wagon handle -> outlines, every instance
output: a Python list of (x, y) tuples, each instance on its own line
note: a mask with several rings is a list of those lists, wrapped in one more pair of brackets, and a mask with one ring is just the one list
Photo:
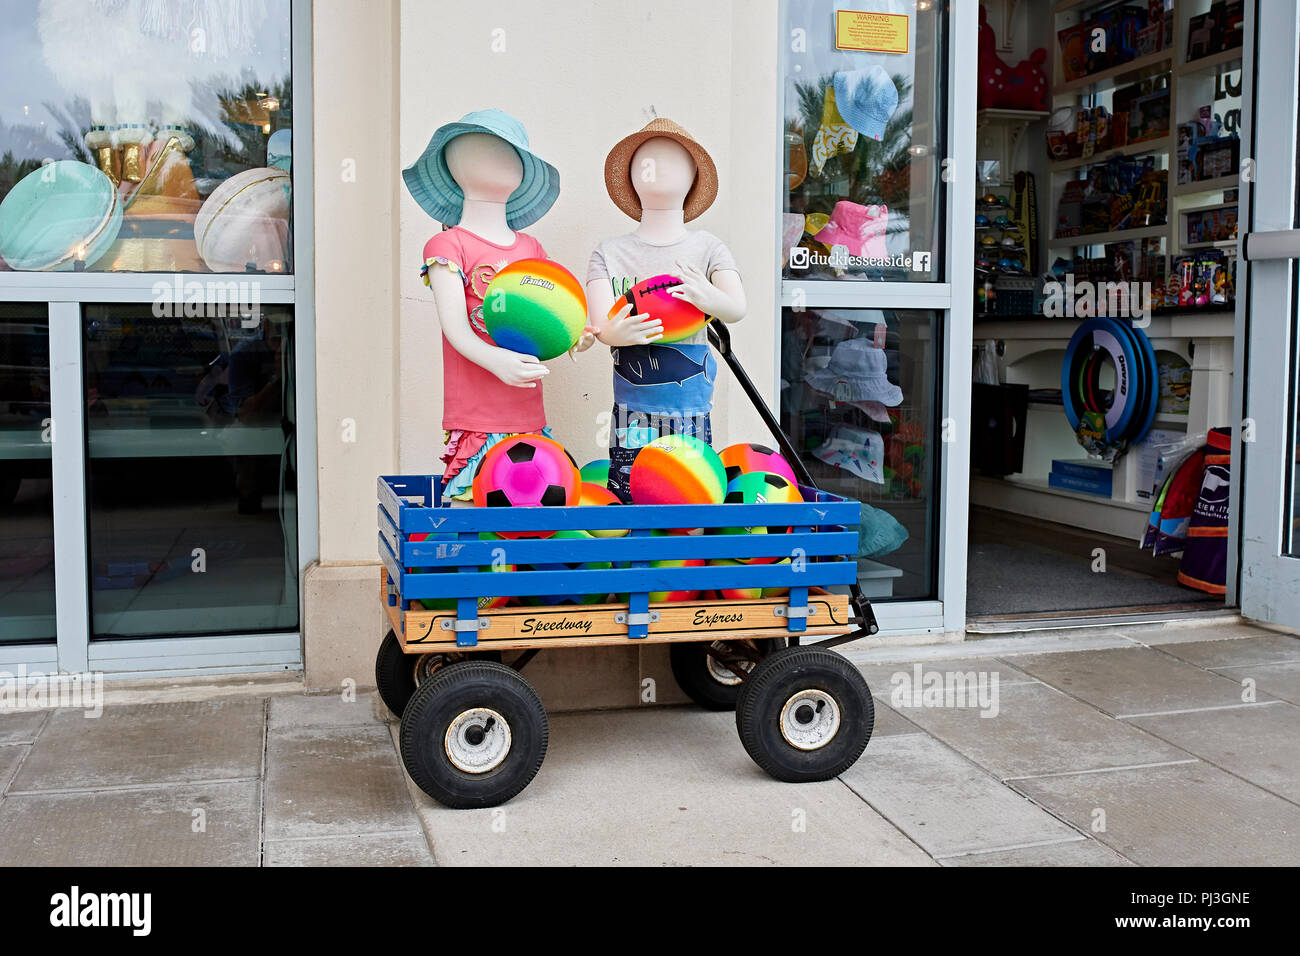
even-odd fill
[[(732, 349), (729, 331), (724, 323), (714, 317), (707, 327), (709, 342), (724, 360), (778, 445), (783, 455), (790, 463), (800, 483), (813, 488), (817, 486), (802, 456), (780, 426), (779, 422), (750, 378)], [(862, 593), (859, 583), (855, 580), (850, 586), (850, 601), (858, 617), (859, 629), (845, 636), (818, 643), (828, 646), (875, 635), (879, 629), (871, 604)]]

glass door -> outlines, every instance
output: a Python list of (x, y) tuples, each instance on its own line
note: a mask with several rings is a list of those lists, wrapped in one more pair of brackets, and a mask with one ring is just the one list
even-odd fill
[(781, 423), (821, 488), (863, 502), (858, 580), (885, 632), (959, 630), (964, 622), (966, 484), (949, 478), (966, 474), (969, 449), (953, 423), (969, 421), (969, 359), (971, 324), (970, 268), (954, 268), (952, 236), (970, 234), (973, 203), (972, 177), (953, 174), (973, 168), (976, 5), (889, 0), (786, 0), (781, 7), (781, 56), (780, 303), (777, 380)]
[[(1247, 336), (1238, 350), (1238, 368), (1244, 371), (1241, 424), (1235, 447), (1245, 468), (1240, 501), (1240, 606), (1245, 617), (1294, 626), (1300, 624), (1300, 323), (1300, 185), (1298, 181), (1300, 76), (1297, 42), (1300, 31), (1300, 4), (1295, 0), (1269, 0), (1268, 4), (1247, 3), (1246, 31), (1255, 38), (1253, 64), (1248, 60), (1245, 68), (1256, 76), (1254, 95), (1249, 103), (1253, 176), (1243, 182), (1248, 220), (1242, 247), (1248, 292), (1239, 306), (1239, 328), (1244, 320)], [(1260, 6), (1266, 7), (1267, 19), (1263, 21)]]

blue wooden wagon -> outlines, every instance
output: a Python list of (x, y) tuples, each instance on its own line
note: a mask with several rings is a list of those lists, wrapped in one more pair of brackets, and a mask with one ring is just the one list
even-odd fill
[[(843, 771), (863, 753), (873, 726), (871, 694), (859, 671), (828, 646), (876, 633), (875, 617), (857, 585), (859, 503), (819, 490), (733, 356), (723, 330), (710, 336), (760, 410), (801, 480), (802, 503), (506, 508), (441, 508), (441, 479), (435, 475), (383, 476), (377, 482), (381, 596), (391, 627), (377, 654), (376, 678), (381, 697), (400, 720), (401, 753), (409, 774), (426, 793), (450, 807), (485, 807), (505, 802), (529, 784), (544, 759), (549, 727), (540, 698), (520, 671), (540, 649), (669, 642), (674, 677), (691, 698), (711, 709), (735, 709), (738, 732), (748, 753), (767, 773), (786, 781), (825, 780)], [(574, 531), (594, 532), (593, 536), (535, 536)]]

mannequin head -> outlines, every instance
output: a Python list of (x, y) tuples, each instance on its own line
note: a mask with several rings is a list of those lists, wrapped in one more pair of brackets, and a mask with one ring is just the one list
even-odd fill
[(694, 183), (697, 171), (696, 164), (690, 153), (677, 141), (668, 137), (658, 136), (646, 140), (633, 153), (630, 169), (632, 184), (644, 210), (682, 210), (686, 196)]
[(465, 194), (465, 199), (504, 204), (523, 181), (523, 164), (515, 148), (501, 138), (487, 133), (470, 132), (454, 137), (445, 147), (445, 158), (449, 172)]

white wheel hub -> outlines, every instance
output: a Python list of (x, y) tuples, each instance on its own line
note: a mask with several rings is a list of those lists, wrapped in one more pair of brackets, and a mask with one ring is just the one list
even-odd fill
[[(711, 678), (723, 686), (736, 686), (743, 682), (742, 676), (738, 675), (732, 667), (716, 658), (712, 653), (706, 653), (706, 665)], [(754, 666), (753, 661), (747, 658), (743, 658), (734, 665), (747, 674)], [(715, 650), (721, 653), (726, 653), (729, 649), (726, 642), (716, 641), (710, 646), (710, 650)]]
[(818, 750), (833, 740), (840, 726), (841, 719), (839, 706), (833, 697), (823, 691), (815, 689), (806, 689), (798, 692), (788, 699), (781, 710), (780, 727), (782, 735), (791, 746), (804, 751)]
[(473, 774), (487, 773), (501, 765), (509, 752), (512, 740), (509, 725), (501, 714), (489, 708), (475, 708), (463, 712), (451, 721), (445, 736), (445, 751), (450, 762), (461, 771)]

